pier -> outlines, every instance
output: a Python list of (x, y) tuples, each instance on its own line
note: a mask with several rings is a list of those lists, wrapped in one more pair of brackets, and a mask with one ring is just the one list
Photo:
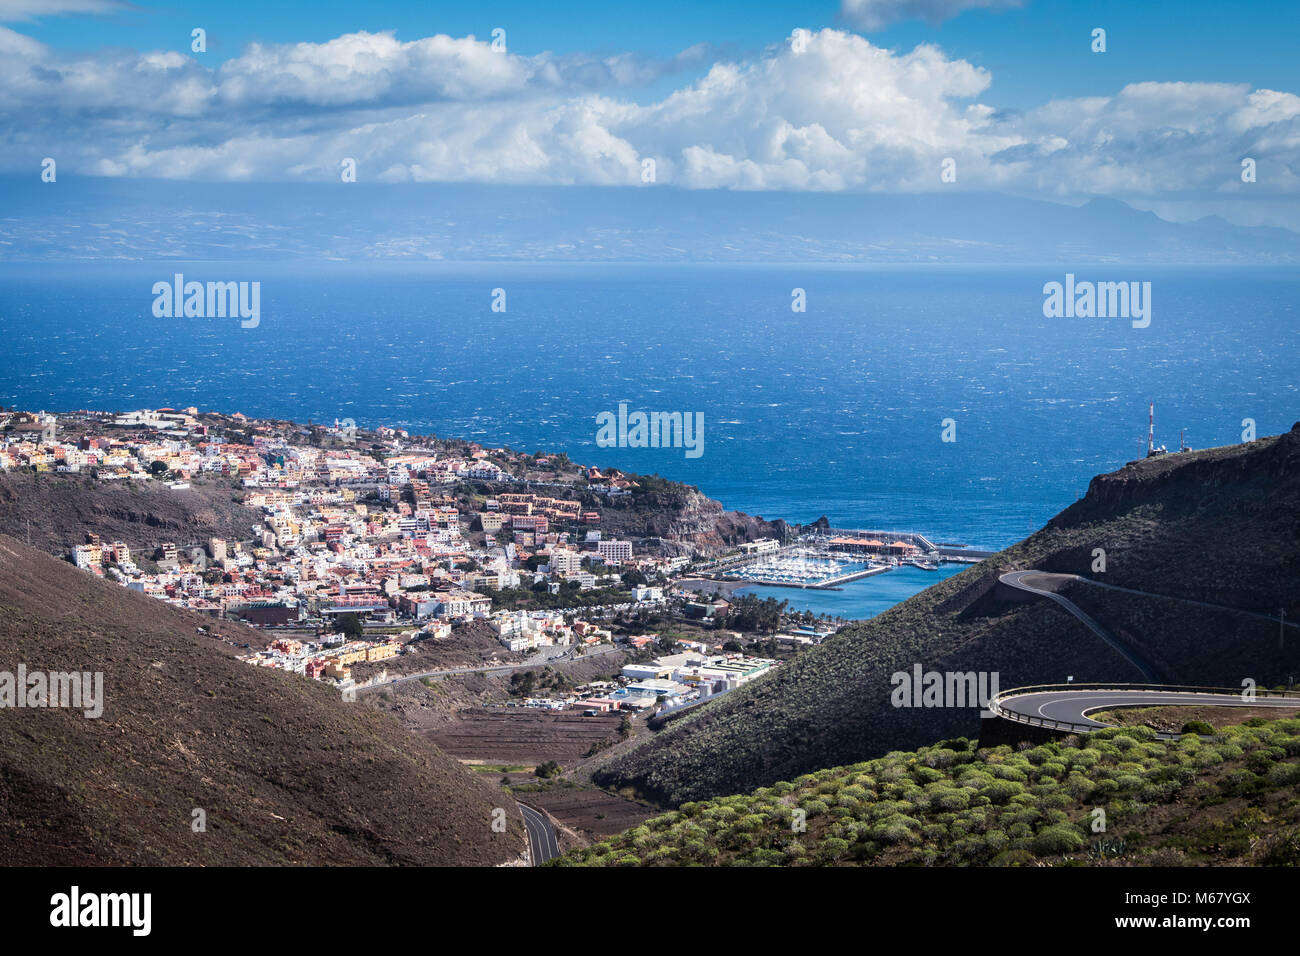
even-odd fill
[(857, 580), (887, 572), (893, 569), (891, 565), (873, 565), (865, 569), (853, 572), (823, 581), (816, 585), (810, 586), (816, 589), (836, 589), (840, 585)]

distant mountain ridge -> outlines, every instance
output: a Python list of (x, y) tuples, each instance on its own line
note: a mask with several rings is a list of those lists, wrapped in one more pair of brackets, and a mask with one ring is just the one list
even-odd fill
[(666, 187), (535, 187), (470, 184), (282, 184), (208, 183), (67, 177), (54, 184), (0, 176), (0, 261), (104, 259), (238, 260), (243, 259), (480, 260), (676, 262), (1082, 263), (1086, 262), (1267, 264), (1300, 262), (1300, 233), (1274, 227), (1242, 227), (1212, 216), (1175, 224), (1114, 199), (1098, 199), (1076, 206), (998, 194), (952, 191), (921, 194), (744, 192)]

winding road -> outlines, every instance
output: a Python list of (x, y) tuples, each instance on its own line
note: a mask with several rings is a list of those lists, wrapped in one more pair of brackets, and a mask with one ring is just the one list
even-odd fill
[[(1118, 687), (1072, 688), (1062, 686), (1057, 688), (1028, 688), (1010, 691), (998, 697), (990, 706), (994, 713), (1017, 722), (1082, 732), (1113, 726), (1092, 719), (1088, 714), (1117, 707), (1188, 705), (1213, 706), (1269, 707), (1300, 710), (1300, 697), (1276, 697), (1259, 694), (1249, 699), (1231, 691), (1164, 689), (1156, 687)], [(1158, 732), (1157, 737), (1168, 739), (1181, 735)]]
[(533, 866), (540, 866), (559, 855), (557, 836), (554, 827), (546, 816), (535, 809), (519, 802), (528, 833)]
[(1043, 585), (1055, 580), (1082, 580), (1073, 575), (1051, 574), (1035, 570), (1006, 572), (999, 577), (1000, 582), (1008, 586), (1055, 602), (1075, 617), (1136, 669), (1150, 683), (1159, 683), (1160, 678), (1154, 665), (1135, 649), (1120, 641), (1073, 602)]
[[(1009, 691), (998, 696), (989, 707), (999, 716), (1016, 722), (1075, 732), (1085, 732), (1110, 726), (1090, 718), (1089, 714), (1118, 707), (1159, 706), (1231, 706), (1300, 709), (1300, 696), (1279, 696), (1263, 690), (1250, 695), (1228, 689), (1161, 686), (1156, 668), (1141, 652), (1116, 638), (1076, 604), (1050, 588), (1052, 584), (1075, 581), (1146, 597), (1167, 597), (1099, 582), (1076, 575), (1026, 570), (1003, 573), (998, 579), (1005, 585), (1054, 602), (1070, 613), (1142, 674), (1150, 686), (1117, 684), (1038, 686)], [(1272, 620), (1268, 615), (1183, 598), (1169, 598), (1190, 604)], [(1178, 734), (1158, 733), (1159, 738), (1173, 738)]]

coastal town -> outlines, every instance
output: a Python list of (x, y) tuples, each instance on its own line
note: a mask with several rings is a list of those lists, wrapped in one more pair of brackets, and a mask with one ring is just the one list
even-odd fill
[[(251, 625), (257, 637), (232, 649), (247, 665), (281, 670), (334, 685), (346, 696), (421, 677), (516, 672), (616, 653), (601, 678), (533, 689), (531, 679), (514, 683), (509, 706), (667, 714), (736, 688), (834, 633), (836, 621), (782, 612), (783, 603), (747, 597), (745, 613), (731, 613), (736, 588), (749, 583), (824, 590), (907, 565), (932, 571), (940, 561), (970, 562), (982, 554), (932, 542), (921, 534), (839, 532), (824, 525), (796, 534), (781, 525), (757, 524), (735, 542), (668, 540), (628, 520), (648, 490), (670, 499), (684, 489), (656, 478), (579, 465), (560, 455), (532, 454), (410, 434), (398, 428), (359, 429), (349, 420), (303, 425), (205, 413), (192, 408), (55, 414), (0, 410), (0, 471), (79, 480), (94, 486), (146, 487), (180, 497), (225, 494), (232, 521), (227, 534), (143, 543), (86, 532), (66, 544), (66, 557), (79, 568), (136, 592), (203, 615)], [(478, 641), (476, 654), (438, 653), (466, 634)]]
[[(568, 482), (542, 482), (506, 471), (506, 450), (466, 445), (455, 451), (387, 427), (361, 433), (350, 422), (307, 428), (250, 421), (237, 414), (220, 423), (194, 409), (165, 408), (112, 415), (0, 412), (0, 471), (77, 476), (99, 484), (141, 482), (183, 495), (206, 483), (223, 483), (254, 520), (239, 534), (146, 545), (86, 533), (66, 554), (78, 568), (139, 593), (204, 615), (248, 623), (265, 636), (264, 647), (246, 643), (235, 649), (244, 662), (332, 683), (346, 695), (403, 678), (403, 659), (450, 638), (458, 629), (487, 628), (501, 648), (481, 669), (508, 668), (617, 651), (629, 662), (607, 679), (523, 697), (514, 704), (548, 709), (581, 708), (583, 712), (671, 710), (741, 686), (781, 662), (741, 651), (742, 633), (720, 629), (731, 604), (722, 596), (701, 596), (675, 583), (705, 556), (666, 553), (662, 542), (610, 535), (602, 527), (602, 507), (634, 494), (638, 479), (616, 471), (573, 466)], [(834, 628), (793, 621), (769, 641), (790, 653), (825, 639)], [(666, 617), (688, 623), (695, 640), (637, 628), (636, 622)], [(779, 541), (761, 537), (733, 549), (737, 558), (778, 552)], [(552, 467), (548, 457), (515, 458), (521, 471)]]

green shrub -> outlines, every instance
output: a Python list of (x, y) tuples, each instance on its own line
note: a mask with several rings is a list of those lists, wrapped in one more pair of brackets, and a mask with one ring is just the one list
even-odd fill
[(1072, 852), (1080, 849), (1084, 846), (1085, 840), (1074, 827), (1063, 824), (1056, 824), (1043, 829), (1034, 837), (1032, 847), (1035, 855), (1040, 856), (1058, 855)]
[(1010, 839), (1006, 833), (999, 830), (994, 830), (984, 835), (984, 844), (987, 855), (994, 856), (1006, 849), (1010, 841)]
[(1300, 866), (1300, 829), (1293, 829), (1288, 832), (1277, 834), (1270, 839), (1266, 849), (1260, 859), (1261, 864), (1267, 866), (1278, 866), (1295, 867)]
[(831, 837), (820, 841), (816, 853), (817, 861), (824, 864), (837, 861), (845, 857), (849, 851), (850, 845), (847, 840)]
[(1064, 778), (1068, 772), (1068, 767), (1065, 761), (1058, 759), (1054, 759), (1045, 762), (1040, 768), (1040, 773), (1044, 775), (1058, 780)]
[(1221, 788), (1225, 794), (1232, 796), (1249, 794), (1255, 792), (1262, 781), (1258, 775), (1249, 770), (1243, 770), (1232, 771), (1224, 779), (1221, 784)]
[(1266, 782), (1272, 786), (1291, 786), (1300, 785), (1300, 763), (1277, 763), (1270, 767), (1265, 775)]
[(1246, 766), (1257, 773), (1264, 774), (1277, 762), (1285, 758), (1287, 752), (1281, 747), (1268, 746), (1251, 752), (1246, 759)]
[(1024, 783), (1028, 781), (1029, 776), (1016, 766), (1004, 764), (991, 767), (990, 770), (994, 777), (1001, 779)]
[(963, 788), (953, 788), (933, 792), (931, 796), (931, 806), (942, 811), (953, 812), (965, 809), (969, 806), (971, 798), (970, 791)]
[(806, 817), (810, 819), (827, 812), (828, 806), (824, 801), (817, 799), (806, 799), (800, 803), (800, 807), (805, 811)]
[(786, 865), (797, 865), (803, 862), (807, 859), (808, 853), (807, 847), (803, 844), (798, 842), (793, 842), (783, 847), (782, 852)]
[(1023, 793), (1023, 788), (1018, 782), (1007, 780), (994, 780), (980, 789), (979, 793), (987, 798), (995, 805), (1003, 804), (1014, 797)]
[(1081, 767), (1085, 768), (1093, 766), (1101, 760), (1101, 755), (1097, 750), (1086, 748), (1071, 752), (1066, 755), (1068, 764), (1073, 767)]

